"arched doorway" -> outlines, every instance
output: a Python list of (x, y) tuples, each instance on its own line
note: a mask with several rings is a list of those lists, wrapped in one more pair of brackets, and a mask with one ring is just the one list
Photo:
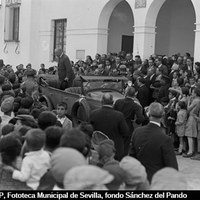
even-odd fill
[(189, 0), (166, 0), (162, 6), (159, 12), (157, 17), (156, 24), (157, 30), (156, 28), (157, 35), (156, 33), (155, 48), (155, 53), (158, 54), (170, 56), (174, 54), (179, 53), (182, 55), (188, 52), (192, 55), (194, 55), (194, 49), (195, 31), (194, 33), (195, 27), (195, 11), (192, 2)]
[[(129, 4), (124, 0), (111, 0), (107, 2), (107, 3), (104, 7), (99, 17), (98, 25), (98, 29), (101, 34), (98, 35), (97, 48), (98, 53), (116, 52), (116, 53), (122, 50), (127, 50), (125, 49), (126, 47), (128, 52), (132, 52), (133, 48), (133, 33), (134, 19), (132, 10)], [(104, 33), (107, 31), (107, 34)]]
[(110, 17), (108, 28), (108, 52), (116, 52), (116, 53), (120, 51), (133, 52), (133, 31), (134, 21), (133, 14), (131, 8), (127, 2), (123, 1), (116, 6), (112, 13)]

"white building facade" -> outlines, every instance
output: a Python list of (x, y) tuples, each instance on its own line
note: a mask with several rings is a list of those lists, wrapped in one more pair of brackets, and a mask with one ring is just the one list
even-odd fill
[(133, 55), (139, 54), (144, 59), (153, 54), (158, 54), (170, 56), (177, 53), (184, 54), (188, 52), (193, 56), (195, 61), (200, 61), (200, 49), (198, 45), (200, 44), (200, 0), (0, 0), (0, 59), (3, 59), (5, 64), (11, 64), (13, 67), (21, 63), (25, 65), (31, 63), (36, 70), (42, 62), (48, 67), (55, 65), (54, 49), (57, 47), (63, 48), (72, 61), (85, 58), (88, 54), (94, 57), (96, 53), (117, 53), (122, 50), (129, 52), (133, 52)]

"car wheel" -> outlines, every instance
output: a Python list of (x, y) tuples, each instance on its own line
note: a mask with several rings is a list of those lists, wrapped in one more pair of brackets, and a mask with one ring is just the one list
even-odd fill
[(47, 107), (49, 111), (53, 110), (53, 107), (51, 101), (45, 96), (41, 96), (43, 97), (40, 97), (39, 101), (46, 106), (47, 106)]
[(72, 107), (72, 109), (71, 114), (74, 127), (78, 126), (80, 123), (84, 121), (84, 122), (88, 122), (89, 121), (90, 113), (90, 109), (89, 105), (85, 99), (83, 98), (82, 98), (77, 101), (76, 101)]

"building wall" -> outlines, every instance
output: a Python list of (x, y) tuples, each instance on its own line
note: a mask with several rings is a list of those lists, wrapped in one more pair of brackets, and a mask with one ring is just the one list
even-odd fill
[(96, 0), (94, 5), (94, 0), (87, 0), (87, 2), (82, 0), (41, 0), (40, 26), (39, 39), (41, 52), (40, 57), (40, 61), (46, 63), (50, 65), (55, 65), (56, 63), (52, 62), (53, 44), (53, 33), (52, 20), (67, 18), (67, 37), (66, 52), (70, 58), (70, 59), (75, 61), (77, 60), (76, 55), (76, 50), (85, 50), (85, 56), (88, 55), (94, 56), (97, 50), (97, 35), (98, 31), (97, 29), (98, 21), (98, 17), (101, 11), (108, 0)]
[(162, 7), (158, 15), (156, 24), (157, 28), (156, 33), (157, 31), (156, 40), (156, 48), (155, 53), (158, 54), (165, 54), (169, 56), (179, 52), (183, 55), (186, 52), (190, 52), (192, 56), (194, 53), (195, 24), (195, 12), (193, 6), (191, 2), (187, 0), (177, 0), (175, 1), (166, 1)]
[(38, 65), (38, 32), (39, 30), (37, 24), (38, 24), (37, 19), (34, 18), (34, 15), (38, 15), (39, 7), (33, 0), (21, 0), (20, 10), (19, 25), (19, 42), (11, 41), (7, 41), (9, 42), (4, 41), (4, 24), (9, 22), (5, 20), (5, 14), (6, 10), (5, 5), (5, 0), (2, 0), (3, 5), (0, 9), (0, 18), (1, 22), (0, 31), (0, 57), (3, 58), (5, 64), (10, 64), (13, 66), (13, 70), (19, 64), (23, 63), (21, 64), (27, 65), (28, 63), (32, 64), (34, 68), (38, 68), (37, 63)]
[(52, 47), (53, 33), (52, 20), (66, 18), (67, 20), (67, 44), (66, 51), (71, 60), (76, 60), (76, 50), (85, 50), (85, 55), (89, 54), (94, 56), (97, 50), (97, 32), (99, 16), (101, 11), (108, 0), (96, 0), (95, 5), (93, 0), (87, 0), (87, 3), (83, 0), (21, 0), (20, 13), (20, 41), (19, 46), (20, 54), (15, 54), (16, 42), (9, 42), (6, 49), (9, 53), (4, 53), (3, 48), (5, 46), (4, 41), (4, 28), (5, 6), (5, 0), (2, 0), (3, 4), (0, 10), (0, 22), (3, 26), (0, 26), (0, 58), (3, 58), (5, 63), (9, 63), (15, 66), (21, 63), (25, 65), (30, 62), (34, 68), (39, 69), (40, 63), (44, 63), (47, 67), (57, 64), (52, 61), (53, 45)]
[[(76, 50), (84, 50), (85, 54), (93, 57), (97, 53), (107, 53), (107, 50), (119, 51), (119, 46), (113, 46), (114, 30), (111, 26), (115, 26), (115, 22), (111, 22), (110, 28), (113, 29), (108, 32), (108, 26), (110, 17), (114, 9), (122, 0), (35, 0), (21, 0), (20, 13), (20, 42), (18, 47), (16, 42), (8, 42), (5, 51), (4, 32), (5, 4), (5, 0), (1, 0), (3, 4), (0, 8), (0, 59), (3, 58), (5, 63), (10, 63), (14, 67), (21, 63), (25, 65), (30, 62), (37, 70), (42, 62), (49, 67), (57, 64), (52, 62), (53, 44), (53, 25), (52, 20), (66, 18), (67, 20), (67, 37), (66, 52), (69, 56), (71, 60), (77, 61)], [(168, 24), (165, 22), (170, 30), (167, 35), (167, 28), (160, 27), (161, 21), (166, 20), (162, 12), (167, 14), (167, 10), (161, 12), (161, 18), (159, 18), (157, 24), (159, 24), (157, 42), (162, 45), (156, 47), (156, 52), (162, 52), (170, 54), (177, 52), (183, 53), (187, 51), (193, 53), (192, 49), (194, 37), (194, 31), (189, 33), (185, 27), (188, 27), (188, 30), (195, 30), (194, 23), (195, 21), (197, 25), (195, 36), (196, 43), (194, 52), (196, 60), (200, 60), (200, 51), (197, 44), (200, 40), (200, 1), (194, 0), (190, 0), (195, 4), (196, 20), (192, 21), (193, 16), (189, 14), (181, 11), (182, 1), (186, 2), (189, 0), (175, 0), (180, 3), (175, 8), (168, 12), (168, 17), (170, 17), (169, 13), (171, 12), (171, 18)], [(155, 45), (156, 20), (159, 10), (163, 3), (171, 0), (147, 0), (146, 7), (135, 9), (135, 0), (125, 0), (130, 6), (134, 17), (134, 54), (140, 54), (143, 58), (147, 58), (150, 54), (154, 53)], [(173, 36), (177, 34), (176, 24), (181, 22), (181, 30), (185, 31), (184, 37), (176, 38)], [(159, 36), (159, 32), (164, 32), (168, 38), (172, 40), (163, 39)], [(115, 43), (121, 46), (121, 41), (116, 40)], [(179, 17), (175, 20), (175, 15), (180, 13)], [(168, 52), (164, 52), (164, 45), (168, 50)], [(133, 27), (131, 29), (126, 34), (131, 34)], [(111, 39), (108, 40), (108, 33), (110, 33)], [(125, 14), (130, 17), (130, 11)], [(130, 28), (131, 20), (128, 21)], [(115, 19), (111, 16), (111, 20)], [(191, 33), (192, 36), (187, 36)], [(176, 45), (169, 45), (176, 43)], [(151, 12), (148, 11), (152, 8)]]
[(126, 35), (133, 36), (133, 28), (134, 22), (132, 10), (127, 2), (121, 2), (121, 3), (117, 5), (112, 14), (109, 21), (109, 27), (108, 25), (109, 30), (108, 39), (108, 52), (113, 52), (117, 53), (121, 51), (122, 37), (122, 35)]
[(3, 54), (4, 45), (3, 43), (4, 37), (4, 17), (5, 13), (3, 7), (4, 6), (3, 1), (1, 6), (0, 4), (0, 59), (4, 58), (3, 57), (4, 52)]

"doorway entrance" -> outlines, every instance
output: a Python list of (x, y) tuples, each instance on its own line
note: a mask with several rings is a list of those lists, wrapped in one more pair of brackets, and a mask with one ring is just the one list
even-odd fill
[(134, 21), (133, 14), (132, 10), (130, 6), (126, 1), (122, 1), (115, 7), (110, 17), (108, 27), (108, 47), (107, 49), (109, 53), (117, 53), (121, 51), (122, 49), (131, 53), (133, 52), (133, 31)]
[(125, 51), (127, 53), (132, 53), (133, 51), (133, 36), (126, 35), (122, 35), (122, 38), (121, 51)]
[(162, 6), (158, 14), (156, 24), (157, 29), (156, 32), (157, 32), (155, 44), (155, 53), (157, 54), (170, 56), (179, 53), (183, 56), (187, 51), (192, 55), (194, 54), (195, 26), (195, 11), (191, 0), (175, 0), (177, 1), (170, 0), (166, 0)]

